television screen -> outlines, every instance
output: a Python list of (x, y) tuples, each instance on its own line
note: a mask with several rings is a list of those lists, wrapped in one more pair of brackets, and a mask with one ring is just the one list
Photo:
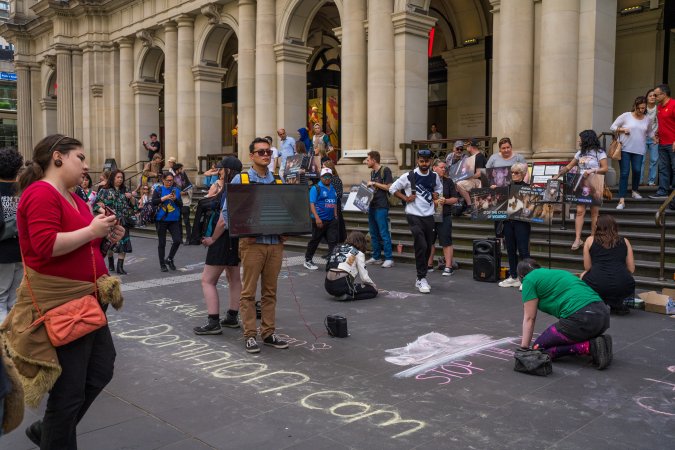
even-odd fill
[(237, 237), (280, 234), (293, 235), (310, 234), (312, 230), (310, 218), (309, 195), (307, 185), (289, 184), (280, 185), (274, 184), (228, 184), (226, 189), (228, 219), (230, 236)]

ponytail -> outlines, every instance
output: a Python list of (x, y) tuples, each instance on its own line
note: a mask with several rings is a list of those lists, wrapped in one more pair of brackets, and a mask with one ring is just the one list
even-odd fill
[(19, 179), (19, 191), (22, 192), (34, 182), (44, 178), (47, 170), (52, 163), (52, 156), (53, 152), (57, 151), (62, 154), (66, 154), (73, 149), (82, 147), (82, 143), (78, 140), (61, 134), (54, 134), (43, 138), (34, 148), (32, 160), (26, 163), (26, 168), (21, 175)]

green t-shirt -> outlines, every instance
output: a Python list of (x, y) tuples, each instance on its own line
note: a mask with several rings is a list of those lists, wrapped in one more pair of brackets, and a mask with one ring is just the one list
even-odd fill
[(598, 294), (589, 286), (572, 273), (562, 270), (555, 270), (540, 268), (529, 273), (524, 279), (522, 285), (522, 303), (539, 298), (538, 309), (559, 319), (568, 317), (578, 310), (594, 302), (602, 301)]

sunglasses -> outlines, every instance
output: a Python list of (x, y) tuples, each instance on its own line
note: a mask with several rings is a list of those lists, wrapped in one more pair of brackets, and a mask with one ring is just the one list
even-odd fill
[(522, 175), (523, 175), (523, 172), (519, 171), (512, 171), (511, 173), (515, 175), (515, 174)]
[(251, 153), (255, 153), (259, 156), (271, 156), (273, 153), (271, 149), (268, 149), (264, 150), (258, 150)]

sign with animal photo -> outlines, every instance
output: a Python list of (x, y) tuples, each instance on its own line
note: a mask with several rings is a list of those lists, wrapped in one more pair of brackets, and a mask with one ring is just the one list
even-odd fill
[(450, 166), (447, 170), (448, 177), (449, 177), (455, 182), (467, 179), (471, 177), (475, 174), (475, 155), (470, 157), (465, 157)]
[(343, 205), (343, 211), (351, 211), (368, 213), (370, 203), (373, 199), (374, 193), (366, 184), (365, 182), (361, 182), (361, 184), (352, 186), (346, 200)]
[(550, 223), (556, 211), (555, 205), (544, 202), (543, 197), (545, 192), (542, 188), (524, 185), (512, 185), (510, 189), (507, 211), (510, 220), (515, 220), (536, 223)]
[(567, 173), (565, 179), (565, 200), (570, 203), (577, 204), (582, 204), (592, 206), (601, 206), (603, 202), (604, 174), (597, 174), (593, 173), (585, 176), (581, 171), (574, 173)]
[(495, 189), (485, 188), (472, 189), (470, 193), (474, 207), (472, 215), (472, 219), (477, 220), (503, 220), (507, 219), (507, 204), (509, 191), (509, 187), (500, 187)]
[(511, 167), (499, 167), (497, 168), (487, 168), (486, 171), (488, 186), (505, 187), (509, 186), (511, 182)]

